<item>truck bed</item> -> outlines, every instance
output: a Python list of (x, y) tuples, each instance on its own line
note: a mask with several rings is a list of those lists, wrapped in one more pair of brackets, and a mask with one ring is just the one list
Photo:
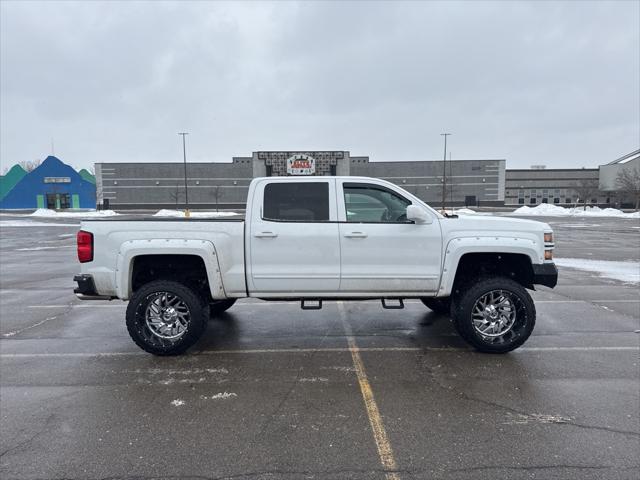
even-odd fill
[(81, 274), (92, 275), (98, 294), (126, 299), (130, 296), (133, 264), (131, 260), (134, 256), (168, 254), (178, 255), (183, 254), (200, 256), (207, 265), (212, 275), (219, 275), (224, 295), (229, 297), (246, 296), (246, 288), (244, 258), (244, 238), (245, 224), (243, 215), (218, 218), (191, 218), (157, 217), (150, 215), (120, 215), (111, 217), (82, 219), (81, 230), (93, 234), (94, 259), (90, 262), (82, 264)]

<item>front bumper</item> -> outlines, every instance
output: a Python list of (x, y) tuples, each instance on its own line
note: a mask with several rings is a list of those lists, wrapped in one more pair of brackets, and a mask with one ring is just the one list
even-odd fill
[(557, 285), (558, 276), (558, 272), (557, 268), (554, 263), (545, 263), (541, 264), (532, 264), (534, 274), (533, 283), (543, 285), (548, 287), (553, 288)]
[(73, 280), (78, 284), (78, 287), (74, 289), (74, 292), (79, 299), (84, 300), (111, 300), (116, 297), (101, 295), (97, 293), (94, 281), (92, 275), (80, 274), (74, 276)]

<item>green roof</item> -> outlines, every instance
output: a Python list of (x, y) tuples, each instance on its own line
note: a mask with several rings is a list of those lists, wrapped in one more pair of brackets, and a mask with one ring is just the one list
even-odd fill
[(13, 188), (27, 173), (22, 167), (16, 164), (8, 171), (6, 175), (0, 177), (0, 200), (2, 200)]
[(83, 179), (93, 184), (95, 184), (95, 176), (85, 169), (82, 169), (78, 172)]

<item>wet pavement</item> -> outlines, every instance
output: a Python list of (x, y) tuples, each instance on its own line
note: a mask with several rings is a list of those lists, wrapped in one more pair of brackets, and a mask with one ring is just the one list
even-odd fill
[[(405, 310), (383, 310), (378, 302), (326, 302), (321, 311), (301, 311), (297, 304), (243, 300), (210, 324), (204, 338), (183, 357), (157, 358), (138, 350), (124, 328), (124, 302), (81, 302), (74, 298), (72, 277), (77, 271), (74, 233), (76, 220), (37, 221), (45, 226), (11, 226), (11, 217), (0, 216), (0, 478), (9, 479), (191, 478), (196, 479), (348, 478), (545, 479), (638, 478), (640, 451), (640, 287), (583, 271), (562, 268), (558, 288), (532, 291), (538, 313), (537, 327), (524, 347), (508, 355), (479, 354), (467, 348), (445, 317), (432, 313), (418, 301), (408, 301)], [(548, 218), (556, 233), (557, 256), (617, 261), (640, 260), (639, 220)]]

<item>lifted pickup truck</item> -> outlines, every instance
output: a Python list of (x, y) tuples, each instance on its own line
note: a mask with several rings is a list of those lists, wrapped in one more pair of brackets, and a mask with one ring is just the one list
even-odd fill
[(384, 308), (402, 308), (404, 298), (418, 298), (433, 311), (449, 314), (459, 334), (478, 351), (504, 353), (523, 345), (532, 332), (537, 314), (528, 290), (539, 284), (555, 287), (558, 273), (552, 260), (553, 234), (549, 225), (533, 221), (485, 216), (443, 216), (410, 193), (387, 181), (362, 177), (272, 177), (254, 179), (249, 187), (246, 215), (213, 219), (188, 218), (126, 217), (83, 221), (77, 240), (81, 274), (75, 276), (77, 296), (82, 299), (127, 299), (126, 325), (134, 342), (146, 351), (158, 355), (180, 354), (199, 340), (209, 318), (229, 309), (238, 298), (253, 297), (265, 300), (299, 300), (303, 309), (321, 308), (323, 299), (381, 299)]

